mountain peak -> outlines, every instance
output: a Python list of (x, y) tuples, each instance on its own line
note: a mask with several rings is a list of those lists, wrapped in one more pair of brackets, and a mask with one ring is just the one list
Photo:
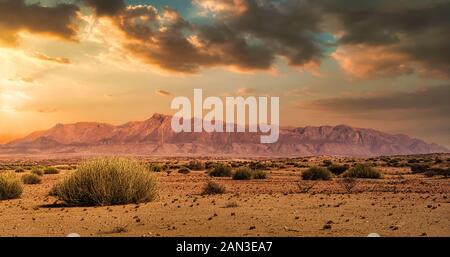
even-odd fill
[(164, 119), (172, 116), (168, 115), (167, 115), (159, 113), (154, 113), (150, 119), (157, 119), (159, 120)]
[(422, 154), (441, 152), (448, 152), (447, 148), (434, 144), (428, 144), (421, 140), (415, 139), (402, 135), (394, 135), (370, 129), (355, 128), (346, 125), (292, 128), (280, 128), (280, 140), (274, 144), (260, 144), (258, 135), (254, 133), (174, 133), (170, 127), (170, 115), (155, 113), (151, 118), (145, 121), (136, 121), (117, 126), (104, 123), (84, 122), (69, 124), (57, 124), (50, 130), (35, 132), (24, 138), (16, 140), (2, 147), (0, 154), (5, 151), (9, 153), (24, 154), (58, 154), (64, 152), (70, 152), (74, 154), (126, 154), (178, 156), (183, 155), (204, 155), (257, 156), (300, 156), (323, 155), (358, 156), (391, 155)]

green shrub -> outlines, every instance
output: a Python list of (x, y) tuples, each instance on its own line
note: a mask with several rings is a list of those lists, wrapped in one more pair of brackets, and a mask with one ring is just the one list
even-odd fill
[(187, 167), (182, 166), (178, 171), (178, 173), (185, 174), (186, 174), (190, 173), (190, 169)]
[(357, 164), (357, 165), (350, 169), (344, 173), (344, 177), (361, 178), (366, 178), (377, 179), (381, 178), (382, 174), (376, 169), (366, 164)]
[(26, 174), (22, 176), (22, 182), (25, 184), (39, 184), (43, 181), (42, 180), (41, 176), (34, 174)]
[(59, 172), (59, 170), (54, 167), (48, 167), (44, 170), (44, 174), (58, 174)]
[(19, 198), (22, 193), (23, 189), (22, 184), (20, 180), (17, 176), (13, 174), (6, 173), (4, 174), (0, 174), (0, 200), (6, 200)]
[(204, 186), (202, 194), (207, 195), (217, 194), (221, 194), (225, 192), (225, 187), (215, 182), (211, 181), (210, 181)]
[(133, 159), (115, 157), (113, 158), (103, 158), (90, 160), (79, 165), (78, 170), (72, 174), (62, 182), (56, 185), (52, 191), (59, 199), (69, 205), (74, 206), (111, 205), (148, 202), (154, 200), (157, 195), (157, 185), (155, 177), (147, 171), (146, 167)]
[(334, 164), (327, 167), (327, 169), (335, 175), (337, 175), (337, 176), (343, 173), (350, 168), (349, 167), (348, 165), (338, 165)]
[(333, 164), (331, 160), (323, 160), (323, 166), (329, 166)]
[(146, 166), (149, 171), (154, 172), (161, 172), (163, 170), (161, 166), (157, 164), (151, 163), (147, 163)]
[(419, 161), (418, 160), (413, 158), (414, 159), (410, 159), (406, 162), (409, 163), (418, 163)]
[(410, 167), (413, 174), (426, 172), (430, 167), (428, 166), (430, 165), (420, 164), (413, 164), (415, 165), (411, 165), (411, 167)]
[(302, 178), (305, 180), (330, 180), (332, 176), (331, 172), (328, 169), (319, 167), (311, 167), (302, 173)]
[(256, 170), (252, 172), (252, 177), (255, 179), (266, 179), (267, 177), (267, 172), (262, 170)]
[(233, 180), (250, 180), (252, 177), (252, 170), (246, 167), (242, 167), (240, 168), (239, 168), (234, 172), (232, 176)]
[(423, 173), (424, 175), (424, 176), (428, 177), (432, 177), (438, 175), (436, 171), (432, 170), (428, 170)]
[(237, 168), (241, 166), (242, 165), (238, 162), (231, 162), (231, 164), (230, 164), (232, 168)]
[(191, 160), (187, 166), (189, 169), (196, 171), (200, 171), (205, 169), (205, 165), (200, 161), (192, 160), (192, 162)]
[(434, 167), (424, 172), (424, 175), (428, 177), (431, 177), (439, 175), (446, 177), (450, 177), (450, 168), (442, 168)]
[(222, 164), (219, 164), (213, 168), (209, 173), (210, 176), (215, 177), (230, 177), (232, 174), (232, 170), (231, 166)]
[(31, 173), (39, 176), (43, 176), (44, 174), (44, 172), (41, 168), (37, 167), (33, 167), (31, 171)]
[(206, 162), (205, 163), (205, 169), (212, 169), (217, 166), (217, 163), (209, 161), (208, 161)]
[(14, 171), (17, 173), (22, 173), (26, 171), (22, 168), (18, 168)]
[(249, 168), (253, 170), (266, 170), (267, 168), (265, 164), (261, 162), (252, 162), (249, 164)]

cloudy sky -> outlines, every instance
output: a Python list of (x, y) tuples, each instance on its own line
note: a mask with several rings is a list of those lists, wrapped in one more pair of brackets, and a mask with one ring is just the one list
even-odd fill
[(0, 142), (4, 142), (37, 130), (48, 129), (55, 124), (82, 121), (97, 121), (119, 124), (127, 121), (148, 119), (154, 112), (173, 114), (169, 104), (174, 96), (191, 96), (193, 88), (203, 88), (205, 95), (227, 96), (246, 95), (280, 96), (282, 125), (291, 126), (347, 124), (358, 127), (368, 127), (392, 133), (403, 133), (450, 147), (450, 14), (450, 0), (371, 0), (349, 1), (319, 0), (91, 0), (0, 0)]

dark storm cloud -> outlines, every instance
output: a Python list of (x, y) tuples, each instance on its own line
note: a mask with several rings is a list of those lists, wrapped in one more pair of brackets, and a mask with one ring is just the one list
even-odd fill
[(142, 6), (129, 7), (117, 16), (117, 24), (134, 42), (127, 44), (129, 50), (149, 63), (155, 64), (164, 69), (178, 72), (193, 73), (198, 72), (202, 67), (221, 66), (230, 66), (242, 70), (265, 70), (271, 68), (277, 55), (286, 57), (290, 64), (299, 66), (312, 62), (319, 62), (322, 56), (321, 41), (317, 36), (319, 29), (320, 15), (307, 8), (305, 3), (295, 1), (280, 5), (271, 1), (257, 1), (243, 0), (241, 1), (214, 1), (214, 4), (227, 4), (229, 8), (215, 13), (215, 17), (208, 23), (196, 24), (183, 19), (178, 12), (170, 8), (166, 8), (159, 12), (153, 8)]
[(230, 66), (243, 70), (266, 70), (272, 67), (277, 56), (283, 56), (291, 65), (300, 67), (309, 64), (319, 64), (326, 56), (330, 46), (322, 37), (323, 33), (332, 33), (337, 35), (335, 46), (338, 50), (334, 56), (346, 72), (363, 78), (384, 77), (392, 77), (417, 73), (424, 76), (446, 79), (450, 76), (450, 17), (450, 3), (446, 1), (398, 1), (376, 0), (351, 1), (311, 0), (276, 1), (228, 0), (195, 0), (195, 4), (209, 12), (208, 22), (199, 24), (184, 20), (175, 10), (177, 21), (170, 24), (161, 24), (157, 10), (148, 11), (148, 22), (141, 20), (143, 16), (132, 15), (131, 12), (143, 12), (134, 8), (121, 12), (118, 17), (122, 28), (130, 37), (141, 40), (129, 45), (129, 49), (144, 60), (167, 70), (191, 73), (198, 72), (202, 67), (221, 66)]
[[(371, 112), (373, 111), (378, 112), (389, 110), (405, 110), (414, 111), (418, 110), (427, 111), (432, 111), (435, 115), (439, 115), (446, 119), (450, 110), (450, 89), (450, 85), (445, 85), (441, 86), (435, 86), (411, 92), (387, 92), (389, 93), (379, 95), (366, 97), (356, 96), (333, 98), (323, 99), (317, 100), (305, 106), (305, 107), (322, 109), (334, 112), (349, 113), (349, 114)], [(411, 113), (413, 117), (417, 113)]]
[(129, 41), (124, 43), (126, 48), (133, 54), (147, 63), (155, 65), (165, 70), (187, 73), (199, 72), (200, 65), (209, 65), (215, 62), (215, 57), (206, 52), (202, 48), (196, 47), (194, 43), (185, 35), (193, 32), (191, 24), (185, 20), (174, 10), (167, 7), (159, 12), (154, 8), (149, 6), (136, 6), (129, 7), (115, 20), (118, 27), (124, 31)]
[(80, 0), (86, 3), (85, 4), (93, 8), (94, 8), (95, 12), (98, 16), (114, 16), (116, 15), (124, 9), (125, 9), (125, 4), (123, 0)]
[(23, 0), (0, 0), (0, 44), (11, 46), (17, 45), (19, 39), (17, 34), (21, 31), (27, 31), (31, 33), (36, 33), (47, 34), (61, 38), (71, 40), (75, 40), (77, 32), (76, 27), (73, 22), (79, 7), (69, 4), (60, 4), (53, 7), (45, 7), (38, 4), (31, 4), (27, 5)]
[(277, 55), (286, 57), (291, 65), (302, 65), (313, 60), (318, 61), (322, 56), (321, 42), (317, 36), (320, 32), (319, 25), (322, 15), (303, 1), (248, 1), (215, 1), (230, 5), (230, 9), (218, 12), (214, 25), (200, 28), (200, 35), (207, 42), (214, 45), (224, 43), (227, 51), (242, 60), (245, 66), (259, 68), (269, 68)]
[(383, 60), (378, 60), (372, 64), (375, 70), (374, 75), (385, 76), (403, 75), (406, 69), (422, 75), (443, 78), (449, 78), (450, 74), (450, 29), (450, 2), (437, 0), (427, 1), (412, 0), (408, 1), (368, 0), (358, 1), (339, 1), (323, 0), (313, 2), (327, 16), (336, 18), (343, 34), (338, 40), (339, 46), (354, 47), (358, 46), (362, 50), (373, 48), (380, 48), (387, 56), (398, 55), (397, 62), (391, 64), (402, 68), (396, 69), (386, 69)]
[[(127, 37), (123, 44), (130, 53), (147, 63), (158, 66), (165, 70), (187, 73), (195, 73), (206, 67), (227, 66), (242, 70), (268, 70), (273, 66), (277, 57), (283, 57), (290, 65), (300, 67), (318, 66), (330, 53), (348, 74), (362, 78), (378, 78), (417, 74), (428, 77), (447, 79), (450, 75), (450, 2), (445, 0), (401, 0), (397, 1), (385, 0), (338, 1), (330, 0), (193, 0), (193, 4), (198, 7), (200, 19), (184, 19), (177, 11), (167, 7), (158, 10), (149, 5), (127, 6), (124, 0), (72, 0), (77, 4), (92, 7), (97, 16), (110, 18)], [(75, 39), (77, 27), (72, 23), (78, 9), (76, 5), (62, 4), (50, 7), (44, 7), (38, 4), (25, 4), (23, 0), (0, 0), (0, 43), (11, 45), (17, 44), (19, 30), (49, 34), (67, 39)], [(330, 43), (323, 38), (326, 33), (336, 35), (336, 42)]]

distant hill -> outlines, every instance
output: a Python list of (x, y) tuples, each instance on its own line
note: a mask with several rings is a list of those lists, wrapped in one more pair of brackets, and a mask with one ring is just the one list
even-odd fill
[(279, 142), (272, 144), (259, 144), (260, 135), (253, 133), (174, 133), (171, 128), (171, 116), (159, 114), (154, 114), (151, 118), (144, 121), (131, 122), (118, 126), (103, 123), (85, 122), (70, 124), (59, 124), (48, 130), (35, 132), (25, 137), (0, 146), (0, 155), (43, 155), (47, 154), (56, 155), (111, 155), (120, 154), (170, 156), (218, 156), (222, 155), (233, 156), (300, 156), (323, 155), (356, 156), (423, 154), (443, 152), (449, 152), (445, 147), (434, 144), (430, 144), (418, 139), (411, 138), (405, 135), (394, 135), (370, 129), (354, 128), (347, 125), (293, 128), (281, 128)]

